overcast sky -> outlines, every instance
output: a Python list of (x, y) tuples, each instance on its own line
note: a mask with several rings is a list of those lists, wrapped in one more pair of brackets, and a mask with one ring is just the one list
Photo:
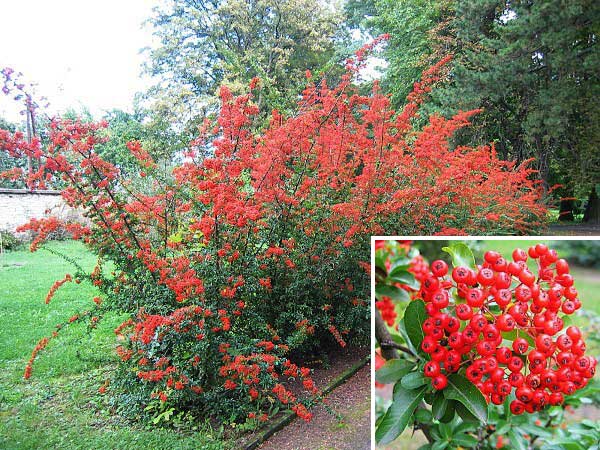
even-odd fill
[[(39, 83), (37, 90), (48, 98), (52, 113), (71, 107), (80, 108), (85, 105), (97, 116), (107, 109), (118, 108), (130, 110), (134, 94), (149, 84), (140, 77), (141, 63), (144, 57), (139, 53), (139, 49), (150, 45), (152, 36), (149, 27), (142, 28), (142, 22), (151, 15), (151, 10), (157, 0), (105, 0), (101, 1), (75, 0), (29, 0), (25, 1), (2, 1), (0, 8), (0, 68), (7, 66), (24, 73), (25, 81)], [(0, 92), (0, 116), (15, 121), (20, 120), (16, 103)]]

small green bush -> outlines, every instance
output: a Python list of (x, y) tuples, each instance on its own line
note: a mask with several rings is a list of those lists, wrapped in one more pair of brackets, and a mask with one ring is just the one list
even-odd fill
[(17, 238), (14, 234), (8, 231), (4, 230), (0, 230), (0, 251), (10, 251), (15, 250), (19, 248), (23, 245), (23, 242)]

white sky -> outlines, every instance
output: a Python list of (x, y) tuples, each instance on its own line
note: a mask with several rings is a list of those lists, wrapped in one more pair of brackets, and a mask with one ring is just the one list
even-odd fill
[[(36, 91), (49, 99), (51, 113), (62, 111), (69, 107), (80, 109), (84, 106), (88, 107), (94, 115), (100, 115), (103, 110), (115, 108), (131, 110), (133, 95), (148, 86), (148, 81), (140, 78), (141, 66), (144, 56), (139, 53), (140, 48), (150, 46), (152, 38), (150, 27), (142, 28), (142, 22), (151, 15), (151, 10), (158, 0), (44, 0), (10, 1), (2, 0), (0, 10), (0, 68), (7, 66), (24, 73), (24, 81), (40, 83)], [(13, 121), (23, 120), (18, 113), (20, 106), (11, 98), (0, 93), (0, 116)]]

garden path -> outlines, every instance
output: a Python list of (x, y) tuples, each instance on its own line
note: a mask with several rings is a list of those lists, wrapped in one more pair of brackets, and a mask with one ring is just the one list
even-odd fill
[(267, 440), (259, 449), (266, 450), (366, 450), (370, 449), (370, 430), (371, 426), (370, 403), (370, 379), (371, 365), (367, 364), (348, 380), (329, 394), (326, 398), (326, 404), (315, 407), (313, 411), (314, 416), (310, 423), (297, 419)]

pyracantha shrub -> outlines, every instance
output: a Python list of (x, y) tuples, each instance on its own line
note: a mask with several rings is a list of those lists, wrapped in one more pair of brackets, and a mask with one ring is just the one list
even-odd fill
[[(527, 251), (516, 248), (508, 258), (493, 250), (485, 252), (481, 265), (476, 265), (473, 255), (466, 245), (458, 242), (442, 249), (451, 255), (452, 268), (442, 258), (429, 263), (412, 250), (410, 241), (379, 241), (375, 243), (376, 260), (376, 322), (380, 323), (376, 331), (379, 344), (377, 370), (379, 384), (397, 382), (392, 405), (379, 422), (378, 441), (387, 442), (394, 439), (411, 420), (397, 421), (397, 411), (419, 405), (411, 397), (423, 399), (432, 406), (428, 416), (422, 410), (414, 421), (431, 421), (431, 417), (445, 424), (454, 422), (455, 410), (465, 423), (471, 420), (486, 422), (492, 405), (503, 405), (504, 415), (543, 414), (552, 406), (559, 407), (586, 388), (596, 373), (597, 359), (586, 354), (586, 345), (580, 329), (568, 323), (572, 314), (582, 307), (567, 261), (559, 257), (557, 251), (543, 244), (532, 245)], [(398, 359), (397, 349), (406, 353), (408, 360)], [(397, 307), (407, 301), (405, 312)], [(406, 342), (408, 346), (399, 345), (397, 340)], [(391, 339), (391, 333), (397, 333), (397, 339)], [(513, 444), (517, 437), (511, 436)]]
[[(254, 120), (258, 112), (252, 93), (261, 80), (252, 80), (249, 93), (235, 98), (225, 86), (220, 91), (221, 108), (215, 121), (206, 121), (180, 164), (164, 174), (138, 141), (127, 146), (140, 165), (139, 177), (125, 178), (118, 167), (97, 155), (95, 146), (105, 141), (106, 123), (90, 124), (75, 120), (51, 120), (48, 133), (49, 146), (42, 147), (38, 139), (28, 142), (22, 134), (0, 131), (0, 147), (15, 159), (33, 158), (36, 170), (26, 173), (17, 168), (4, 176), (23, 177), (33, 189), (58, 181), (66, 185), (61, 194), (68, 205), (85, 211), (88, 224), (65, 224), (52, 217), (35, 219), (20, 229), (34, 233), (33, 250), (57, 227), (66, 227), (75, 239), (82, 239), (98, 256), (98, 265), (91, 274), (75, 273), (72, 278), (87, 278), (103, 292), (103, 300), (94, 302), (93, 309), (127, 312), (130, 318), (117, 329), (122, 371), (113, 386), (123, 386), (142, 405), (152, 401), (229, 418), (263, 418), (273, 403), (292, 406), (297, 413), (308, 419), (304, 405), (280, 382), (286, 378), (301, 379), (308, 394), (317, 392), (307, 370), (291, 364), (289, 356), (310, 353), (317, 347), (364, 341), (369, 337), (368, 264), (369, 235), (382, 232), (441, 233), (474, 233), (525, 232), (542, 222), (546, 212), (529, 169), (500, 160), (492, 147), (450, 149), (449, 139), (478, 111), (460, 113), (449, 119), (434, 116), (421, 131), (411, 126), (425, 97), (439, 79), (444, 60), (425, 72), (401, 112), (395, 112), (376, 82), (371, 95), (361, 95), (352, 80), (363, 65), (366, 49), (347, 62), (348, 72), (337, 86), (329, 87), (325, 80), (314, 82), (310, 73), (295, 116), (285, 117), (273, 110), (268, 127), (257, 132)], [(5, 87), (14, 84), (10, 73), (4, 71)]]

